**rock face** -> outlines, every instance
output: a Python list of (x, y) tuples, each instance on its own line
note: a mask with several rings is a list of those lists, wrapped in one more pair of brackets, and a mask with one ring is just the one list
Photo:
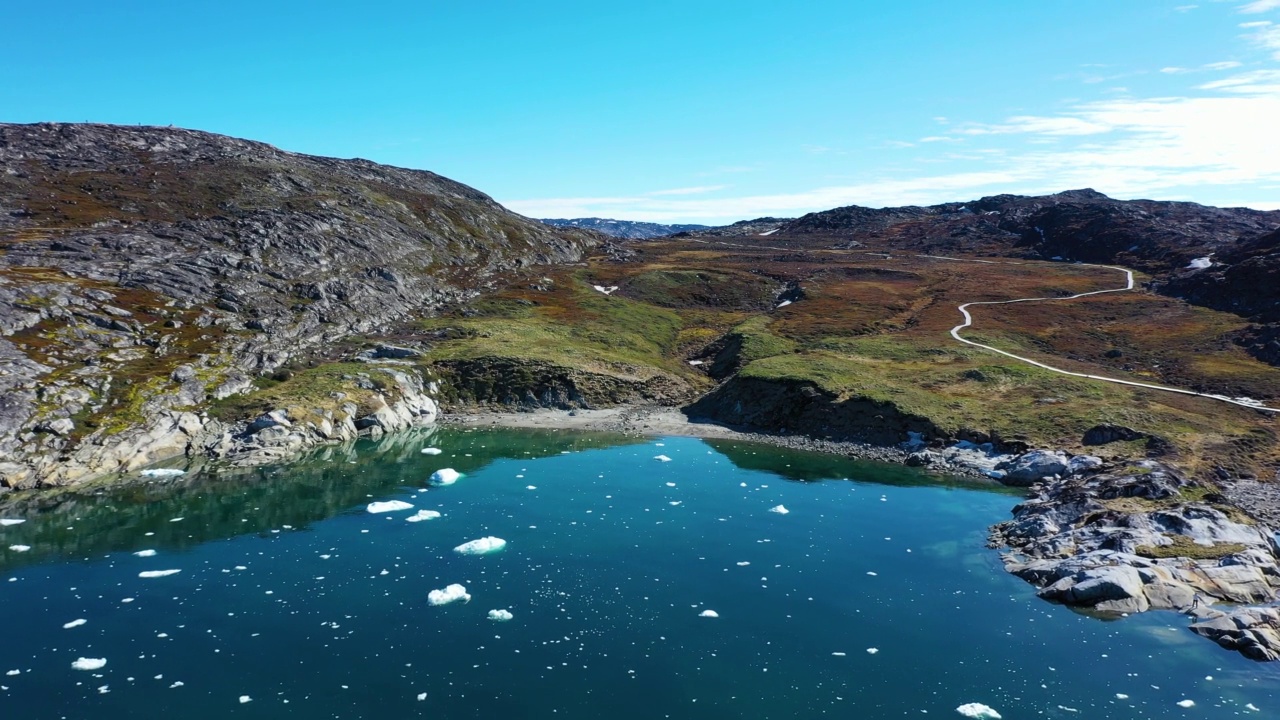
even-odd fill
[[(294, 361), (319, 354), (335, 360), (334, 346), (355, 335), (379, 333), (439, 305), (476, 294), (496, 275), (542, 264), (578, 261), (601, 238), (585, 230), (554, 228), (514, 214), (474, 189), (429, 172), (290, 153), (259, 143), (175, 128), (48, 124), (0, 126), (0, 488), (66, 483), (202, 447), (207, 432), (222, 437), (204, 409), (254, 387), (254, 380)], [(371, 359), (406, 359), (405, 348), (387, 346)]]
[(1004, 557), (1006, 570), (1039, 587), (1039, 597), (1110, 615), (1158, 609), (1203, 613), (1215, 602), (1248, 604), (1273, 602), (1280, 584), (1276, 546), (1270, 529), (1254, 522), (1228, 507), (1213, 502), (1224, 499), (1193, 485), (1168, 468), (1153, 461), (1143, 461), (1133, 466), (1106, 470), (1086, 469), (1034, 485), (1032, 498), (1014, 508), (1012, 519), (992, 528), (993, 545), (1012, 548)]
[(1213, 640), (1225, 648), (1237, 651), (1252, 659), (1260, 661), (1274, 661), (1280, 659), (1280, 608), (1244, 608), (1228, 613), (1209, 612), (1207, 618), (1191, 625), (1191, 630), (1197, 634)]

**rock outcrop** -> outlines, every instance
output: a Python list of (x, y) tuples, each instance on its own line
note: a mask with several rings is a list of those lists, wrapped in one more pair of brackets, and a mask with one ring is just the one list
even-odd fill
[[(512, 213), (474, 189), (429, 172), (289, 153), (261, 143), (173, 128), (54, 124), (0, 126), (0, 489), (76, 482), (100, 473), (126, 469), (201, 445), (210, 423), (204, 411), (213, 404), (249, 390), (286, 364), (347, 359), (349, 338), (381, 334), (441, 305), (473, 296), (500, 274), (518, 273), (535, 265), (578, 261), (601, 237), (584, 230), (554, 228)], [(403, 348), (385, 347), (373, 359), (404, 359)]]
[(1119, 614), (1161, 609), (1204, 614), (1213, 603), (1255, 604), (1275, 601), (1280, 584), (1276, 545), (1272, 532), (1225, 503), (1225, 498), (1187, 480), (1169, 468), (1153, 461), (1142, 461), (1131, 466), (1105, 469), (1084, 469), (1034, 485), (1032, 498), (1014, 507), (1013, 518), (992, 528), (992, 545), (1012, 548), (1003, 556), (1007, 571), (1039, 587), (1039, 597), (1105, 614)]

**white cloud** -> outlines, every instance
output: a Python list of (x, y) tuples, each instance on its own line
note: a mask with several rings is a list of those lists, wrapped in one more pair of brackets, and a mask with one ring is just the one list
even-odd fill
[(1198, 5), (1190, 4), (1192, 5), (1186, 5), (1178, 6), (1174, 8), (1175, 11), (1181, 13), (1185, 13), (1198, 8)]
[(1235, 61), (1223, 61), (1219, 62), (1209, 63), (1203, 66), (1205, 69), (1218, 71), (1237, 68), (1242, 66), (1242, 63)]
[(1250, 14), (1261, 13), (1280, 8), (1280, 0), (1255, 0), (1237, 8), (1241, 13)]
[(918, 142), (923, 143), (956, 142), (960, 142), (959, 139), (947, 136), (928, 136), (919, 139)]
[(1252, 28), (1266, 27), (1272, 24), (1271, 21), (1253, 21), (1249, 22), (1241, 23), (1237, 26), (1247, 29)]
[(645, 194), (649, 196), (672, 196), (702, 194), (718, 191), (728, 187), (724, 185), (712, 185), (710, 186), (700, 186), (654, 191)]
[(1168, 74), (1179, 74), (1186, 73), (1191, 71), (1185, 68), (1177, 67), (1165, 67), (1160, 70), (1161, 73)]

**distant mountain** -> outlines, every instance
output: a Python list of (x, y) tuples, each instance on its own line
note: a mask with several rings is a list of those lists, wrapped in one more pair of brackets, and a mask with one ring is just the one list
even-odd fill
[(680, 232), (707, 230), (709, 226), (693, 224), (674, 224), (670, 225), (633, 221), (598, 218), (575, 218), (573, 219), (541, 219), (542, 222), (552, 226), (582, 228), (597, 231), (614, 237), (628, 239), (647, 239), (665, 236)]

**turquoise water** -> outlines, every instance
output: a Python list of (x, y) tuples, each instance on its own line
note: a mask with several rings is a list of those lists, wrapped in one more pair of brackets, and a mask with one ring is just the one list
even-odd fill
[[(1280, 709), (1280, 670), (1242, 659), (1190, 634), (1182, 617), (1159, 612), (1107, 623), (1037, 600), (1030, 587), (1002, 572), (996, 552), (984, 548), (986, 526), (1006, 517), (1017, 496), (962, 484), (939, 485), (912, 470), (742, 444), (681, 438), (654, 440), (547, 432), (444, 430), (321, 454), (293, 465), (214, 478), (188, 477), (9, 504), (0, 515), (28, 522), (0, 529), (0, 548), (28, 544), (29, 552), (0, 549), (1, 718), (491, 718), (613, 718), (952, 717), (961, 703), (984, 702), (1007, 718), (1189, 718), (1266, 717)], [(459, 556), (452, 547), (490, 534), (507, 540), (505, 551), (485, 556)], [(429, 606), (428, 592), (463, 583), (471, 601)], [(428, 475), (445, 466), (466, 473), (455, 485), (425, 489)], [(365, 505), (390, 499), (412, 503), (413, 510), (371, 515)], [(97, 671), (72, 669), (77, 658), (106, 659)], [(405, 518), (426, 508), (443, 515), (412, 524)], [(493, 609), (510, 610), (510, 622), (488, 620)], [(139, 572), (173, 569), (177, 574), (141, 579)], [(417, 452), (429, 444), (445, 451), (434, 458)]]

